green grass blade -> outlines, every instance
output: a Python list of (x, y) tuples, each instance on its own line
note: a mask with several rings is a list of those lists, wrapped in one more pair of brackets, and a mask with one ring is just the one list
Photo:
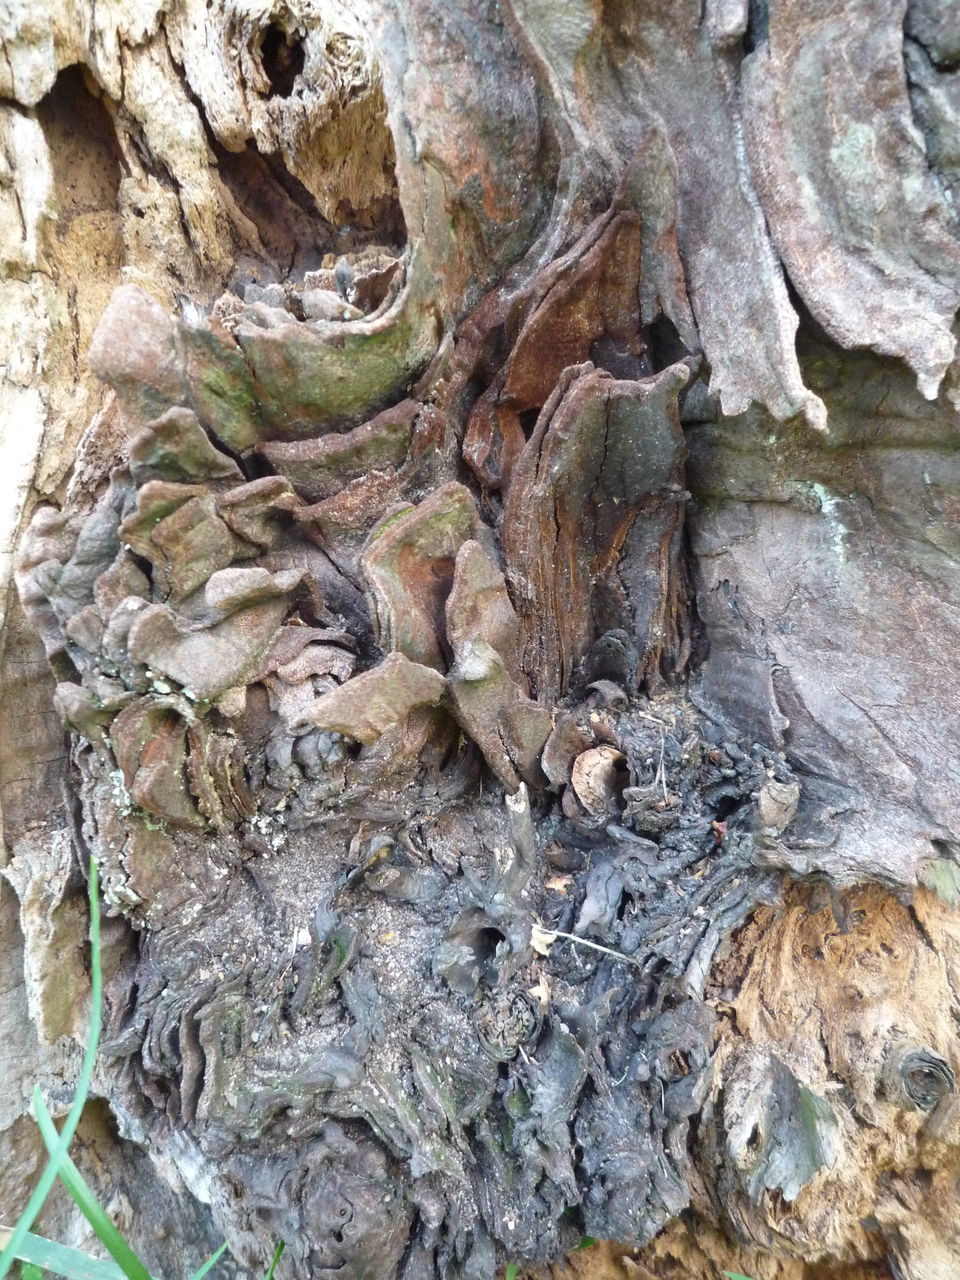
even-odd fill
[[(59, 1168), (59, 1176), (98, 1238), (120, 1267), (127, 1280), (153, 1280), (145, 1266), (116, 1227), (85, 1181), (69, 1155), (63, 1155)], [(38, 1088), (34, 1094), (34, 1113), (48, 1151), (54, 1152), (59, 1136)]]
[(518, 1264), (514, 1263), (507, 1266), (505, 1273), (505, 1280), (517, 1280), (519, 1269)]
[(20, 1280), (43, 1280), (43, 1272), (41, 1268), (30, 1263), (25, 1263), (21, 1264)]
[(201, 1266), (190, 1278), (190, 1280), (201, 1280), (212, 1268), (228, 1249), (228, 1245), (225, 1241)]
[[(48, 1271), (71, 1280), (126, 1280), (122, 1271), (113, 1261), (93, 1259), (81, 1251), (26, 1232), (17, 1250), (16, 1257), (27, 1264), (22, 1271), (29, 1276), (27, 1268), (31, 1267), (41, 1272)], [(5, 1235), (12, 1236), (12, 1232), (0, 1232), (0, 1240)], [(9, 1249), (9, 1241), (4, 1247)]]
[(285, 1248), (285, 1242), (281, 1240), (277, 1243), (272, 1260), (269, 1267), (265, 1280), (273, 1280), (274, 1274), (277, 1266)]
[(730, 1280), (749, 1280), (749, 1278), (737, 1273), (732, 1273), (728, 1271), (724, 1271), (722, 1274)]
[(91, 1016), (86, 1048), (74, 1101), (50, 1158), (25, 1209), (14, 1227), (10, 1238), (0, 1255), (0, 1280), (7, 1274), (56, 1179), (61, 1161), (68, 1149), (78, 1125), (90, 1086), (101, 1029), (102, 1005), (102, 979), (100, 945), (100, 924), (98, 891), (99, 877), (95, 861), (91, 857), (88, 888), (90, 912), (91, 968)]

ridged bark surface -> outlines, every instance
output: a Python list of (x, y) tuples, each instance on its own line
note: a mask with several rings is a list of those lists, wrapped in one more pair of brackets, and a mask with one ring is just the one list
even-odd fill
[[(34, 1080), (63, 1108), (87, 1021), (85, 866), (97, 857), (106, 907), (107, 1028), (80, 1160), (158, 1274), (179, 1275), (226, 1236), (237, 1276), (262, 1274), (279, 1238), (288, 1279), (485, 1280), (513, 1262), (538, 1275), (708, 1279), (724, 1268), (760, 1280), (937, 1280), (960, 1273), (960, 1054), (955, 1013), (960, 997), (960, 628), (957, 309), (960, 304), (960, 7), (931, 0), (713, 0), (298, 3), (201, 0), (85, 6), (22, 0), (0, 16), (0, 337), (6, 368), (0, 395), (0, 965), (0, 1221), (14, 1218), (41, 1154), (27, 1114)], [(80, 1239), (59, 1201), (45, 1228)]]

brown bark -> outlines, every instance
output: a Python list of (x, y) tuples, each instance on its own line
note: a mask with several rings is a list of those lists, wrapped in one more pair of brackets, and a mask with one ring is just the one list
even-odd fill
[[(764, 1280), (960, 1275), (956, 1003), (958, 995), (957, 374), (959, 9), (925, 0), (510, 5), (178, 3), (61, 9), (35, 0), (3, 18), (0, 95), (5, 350), (0, 776), (3, 846), (3, 1102), (0, 1219), (11, 1219), (39, 1155), (26, 1104), (34, 1078), (61, 1107), (86, 1023), (84, 865), (97, 857), (107, 913), (107, 1036), (79, 1157), (159, 1272), (174, 1275), (226, 1234), (237, 1274), (257, 1274), (283, 1237), (286, 1276), (483, 1278), (514, 1261), (541, 1275), (711, 1277), (724, 1268)], [(58, 1203), (47, 1229), (75, 1231)], [(564, 1257), (584, 1234), (606, 1242)]]

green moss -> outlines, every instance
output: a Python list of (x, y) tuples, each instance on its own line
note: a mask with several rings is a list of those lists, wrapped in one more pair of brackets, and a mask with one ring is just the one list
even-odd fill
[(942, 857), (935, 860), (925, 871), (922, 878), (923, 885), (933, 891), (951, 907), (956, 908), (960, 903), (960, 867), (952, 858)]
[(389, 327), (366, 333), (347, 325), (325, 334), (297, 324), (271, 331), (244, 324), (238, 331), (238, 339), (253, 373), (269, 434), (272, 438), (295, 439), (314, 435), (319, 423), (359, 421), (399, 397), (432, 357), (439, 339), (433, 316), (417, 315), (415, 324), (403, 317)]

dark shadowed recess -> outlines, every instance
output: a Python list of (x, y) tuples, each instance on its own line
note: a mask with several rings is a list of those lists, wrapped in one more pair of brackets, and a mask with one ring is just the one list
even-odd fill
[(277, 96), (285, 99), (292, 95), (297, 77), (303, 72), (305, 57), (302, 42), (296, 35), (286, 32), (275, 23), (270, 23), (264, 31), (260, 48), (262, 66), (271, 86), (270, 97)]
[(61, 71), (50, 91), (37, 105), (36, 114), (47, 140), (58, 198), (58, 231), (62, 234), (65, 225), (73, 218), (83, 213), (115, 208), (123, 169), (123, 161), (113, 122), (104, 104), (98, 86), (80, 66), (74, 65)]
[(257, 263), (249, 250), (241, 255), (238, 273), (244, 280), (302, 279), (303, 273), (320, 268), (325, 255), (354, 252), (368, 245), (388, 245), (400, 251), (406, 241), (406, 229), (396, 189), (389, 197), (374, 200), (363, 208), (345, 210), (350, 219), (337, 227), (322, 216), (311, 193), (286, 169), (279, 155), (262, 155), (252, 141), (239, 153), (230, 152), (214, 139), (210, 139), (221, 177), (242, 212), (253, 222), (269, 260)]

